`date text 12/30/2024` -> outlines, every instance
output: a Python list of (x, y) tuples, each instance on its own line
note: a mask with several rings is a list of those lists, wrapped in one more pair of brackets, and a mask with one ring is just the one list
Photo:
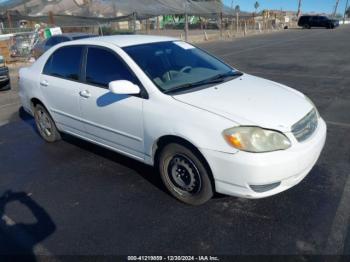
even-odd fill
[(129, 261), (220, 261), (219, 257), (215, 256), (208, 256), (205, 255), (201, 256), (128, 256), (127, 259)]

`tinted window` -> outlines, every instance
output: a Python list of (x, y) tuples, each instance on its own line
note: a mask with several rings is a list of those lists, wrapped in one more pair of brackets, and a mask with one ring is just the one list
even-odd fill
[(302, 16), (301, 18), (300, 16), (300, 21), (302, 22), (306, 22), (311, 18), (307, 16)]
[(327, 21), (328, 20), (327, 17), (321, 16), (320, 18), (319, 16), (319, 21)]
[(57, 38), (57, 42), (60, 43), (68, 41), (70, 41), (70, 39), (68, 37), (64, 36), (60, 36), (58, 37)]
[(86, 82), (92, 84), (101, 86), (108, 87), (109, 82), (117, 80), (128, 80), (136, 84), (136, 82), (134, 77), (127, 67), (123, 62), (116, 54), (111, 51), (104, 49), (92, 47), (88, 49), (87, 61), (86, 66)]
[(47, 62), (44, 68), (43, 73), (48, 75), (60, 77), (72, 80), (78, 80), (79, 78), (81, 60), (83, 47), (81, 46), (71, 46), (65, 47), (60, 48), (52, 54), (50, 58)]
[(57, 39), (54, 37), (52, 37), (48, 39), (47, 40), (45, 45), (48, 47), (51, 47), (55, 45), (56, 43), (57, 45)]
[(47, 40), (46, 45), (47, 47), (51, 47), (57, 44), (64, 42), (71, 40), (70, 39), (64, 36), (53, 36), (51, 37)]

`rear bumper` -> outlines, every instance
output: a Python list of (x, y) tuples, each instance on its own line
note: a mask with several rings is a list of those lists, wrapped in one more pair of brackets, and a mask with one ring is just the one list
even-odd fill
[(231, 154), (215, 151), (203, 149), (201, 151), (207, 160), (212, 170), (215, 182), (216, 191), (220, 193), (247, 198), (261, 198), (270, 196), (286, 190), (297, 184), (305, 178), (317, 161), (325, 143), (326, 137), (326, 123), (320, 118), (318, 127), (313, 135), (307, 141), (300, 143), (294, 141), (292, 147), (287, 150), (264, 153), (251, 153), (240, 151), (235, 154)]
[(10, 80), (10, 76), (9, 75), (8, 70), (3, 70), (3, 68), (1, 72), (0, 70), (0, 89), (1, 91), (8, 90), (11, 88)]
[(9, 79), (5, 81), (0, 81), (0, 91), (10, 90), (11, 88), (10, 80)]

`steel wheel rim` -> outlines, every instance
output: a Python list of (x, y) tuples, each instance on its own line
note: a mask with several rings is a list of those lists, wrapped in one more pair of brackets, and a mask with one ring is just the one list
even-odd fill
[(172, 157), (168, 163), (167, 170), (167, 177), (173, 188), (176, 192), (182, 195), (194, 195), (198, 193), (201, 189), (202, 183), (201, 177), (198, 169), (191, 159), (186, 156), (182, 154), (177, 154)]
[(36, 115), (37, 117), (37, 124), (41, 133), (47, 137), (50, 137), (52, 134), (52, 124), (49, 117), (48, 116), (43, 110), (38, 110)]

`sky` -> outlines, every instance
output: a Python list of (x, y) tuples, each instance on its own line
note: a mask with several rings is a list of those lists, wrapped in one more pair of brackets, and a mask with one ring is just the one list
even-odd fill
[[(302, 0), (302, 12), (306, 13), (307, 12), (328, 13), (332, 13), (334, 9), (336, 0)], [(276, 9), (280, 10), (281, 9), (291, 11), (297, 11), (298, 5), (298, 0), (258, 0), (260, 7), (259, 9)], [(233, 6), (240, 5), (242, 11), (253, 11), (256, 0), (233, 0)], [(346, 0), (340, 0), (337, 13), (343, 14), (345, 8)], [(231, 0), (224, 0), (225, 5), (231, 7)], [(350, 0), (349, 3), (350, 6)]]

